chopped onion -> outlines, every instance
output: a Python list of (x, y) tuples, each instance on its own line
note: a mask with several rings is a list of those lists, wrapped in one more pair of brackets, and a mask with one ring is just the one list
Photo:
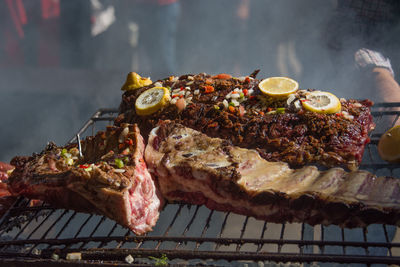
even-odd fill
[(156, 82), (155, 84), (154, 82), (154, 87), (161, 87), (164, 85), (160, 82)]
[(294, 94), (290, 94), (287, 100), (287, 106), (290, 106), (292, 102), (296, 99), (296, 96)]
[(66, 256), (66, 260), (81, 260), (82, 258), (82, 254), (78, 252), (74, 252), (72, 253), (68, 253)]
[(123, 169), (114, 169), (114, 172), (119, 173), (123, 173), (127, 170)]
[(194, 91), (194, 95), (198, 95), (200, 92), (198, 89)]
[(125, 262), (129, 263), (127, 264), (132, 264), (134, 262), (134, 258), (129, 254), (129, 255), (125, 257)]
[(127, 127), (125, 127), (122, 131), (120, 135), (118, 141), (120, 142), (118, 143), (123, 143), (125, 139), (125, 138), (129, 132), (129, 128)]
[(222, 101), (224, 102), (222, 102), (225, 108), (228, 108), (229, 104), (226, 99), (224, 100)]

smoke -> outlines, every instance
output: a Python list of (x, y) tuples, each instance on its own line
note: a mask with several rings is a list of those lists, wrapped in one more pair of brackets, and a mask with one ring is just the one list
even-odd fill
[[(328, 28), (329, 22), (334, 14), (335, 1), (308, 0), (249, 0), (248, 17), (241, 7), (245, 0), (181, 0), (176, 35), (176, 64), (172, 73), (162, 74), (156, 72), (154, 66), (162, 64), (162, 54), (155, 57), (147, 53), (146, 48), (163, 40), (160, 34), (144, 30), (170, 21), (173, 17), (163, 16), (157, 17), (154, 8), (138, 10), (132, 0), (101, 1), (105, 9), (111, 5), (115, 8), (115, 22), (104, 31), (94, 37), (90, 35), (90, 1), (60, 0), (61, 13), (59, 19), (55, 18), (48, 23), (38, 20), (36, 25), (30, 25), (31, 31), (22, 42), (22, 48), (30, 47), (25, 54), (29, 59), (36, 55), (38, 59), (11, 65), (5, 64), (4, 41), (2, 46), (0, 78), (2, 126), (0, 146), (0, 160), (8, 161), (15, 155), (27, 155), (41, 150), (49, 140), (61, 145), (71, 138), (83, 123), (100, 107), (118, 107), (121, 95), (120, 87), (129, 71), (135, 71), (154, 80), (173, 74), (200, 73), (228, 73), (238, 76), (249, 75), (254, 69), (261, 69), (258, 78), (281, 75), (292, 77), (299, 81), (301, 88), (313, 88), (332, 91), (340, 97), (377, 99), (377, 92), (359, 90), (363, 77), (354, 75), (353, 48), (361, 44), (360, 40), (350, 39), (334, 54), (329, 46), (334, 45), (336, 28)], [(2, 21), (2, 33), (13, 25)], [(2, 6), (1, 14), (7, 13), (6, 7)], [(31, 47), (35, 47), (41, 52), (36, 54)], [(30, 5), (29, 8), (34, 9), (41, 5)], [(28, 15), (35, 12), (27, 10)]]

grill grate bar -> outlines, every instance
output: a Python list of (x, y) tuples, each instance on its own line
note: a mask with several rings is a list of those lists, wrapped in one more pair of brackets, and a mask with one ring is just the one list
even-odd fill
[[(90, 249), (86, 250), (81, 250), (82, 260), (91, 261), (98, 261), (102, 262), (107, 261), (123, 261), (127, 254), (140, 258), (153, 256), (154, 257), (161, 257), (163, 253), (170, 259), (191, 259), (195, 258), (200, 259), (214, 259), (212, 260), (223, 259), (229, 261), (241, 260), (266, 261), (264, 260), (279, 262), (309, 262), (313, 261), (324, 262), (349, 263), (355, 263), (353, 262), (368, 264), (378, 263), (389, 264), (398, 264), (400, 261), (400, 257), (386, 257), (368, 256), (332, 254), (317, 255), (311, 254), (283, 253), (279, 253), (263, 252), (259, 253), (249, 252), (243, 252), (239, 253), (235, 252), (218, 252), (216, 251), (204, 252), (189, 250), (163, 250), (163, 251), (148, 249), (122, 249), (118, 250), (100, 249)], [(18, 254), (10, 252), (0, 252), (0, 257), (15, 258), (19, 256)], [(41, 254), (42, 258), (50, 258), (54, 250), (43, 250)], [(76, 252), (76, 250), (69, 250), (60, 252), (60, 257), (64, 258), (67, 253)]]
[[(389, 236), (388, 238), (388, 233), (386, 225), (382, 225), (384, 232), (385, 239), (387, 243), (390, 243)], [(392, 251), (390, 248), (388, 249), (389, 255), (390, 257), (394, 256), (392, 255)]]
[(28, 235), (26, 239), (29, 240), (32, 235), (43, 225), (46, 221), (55, 211), (54, 209), (49, 213), (47, 215), (38, 226), (34, 228), (32, 232)]
[[(364, 226), (363, 231), (363, 238), (364, 242), (367, 242), (367, 230)], [(364, 247), (365, 253), (368, 257), (369, 253), (368, 247)]]
[[(189, 222), (186, 226), (184, 230), (181, 235), (182, 236), (186, 236), (187, 231), (188, 232), (196, 217), (199, 209), (200, 207), (201, 206), (197, 206), (193, 215)], [(182, 243), (183, 242), (178, 242), (176, 245), (175, 249), (179, 249), (178, 248)]]
[[(89, 236), (89, 238), (93, 238), (94, 233), (95, 233), (101, 224), (105, 221), (106, 217), (104, 216), (103, 215), (95, 227), (92, 231)], [(83, 242), (79, 248), (83, 248), (89, 241), (85, 241), (87, 242)]]
[[(214, 210), (210, 210), (209, 215), (206, 221), (206, 223), (204, 227), (200, 236), (200, 238), (203, 238), (208, 229), (209, 228), (211, 219), (214, 212)], [(195, 250), (198, 250), (199, 246), (200, 248), (201, 243), (197, 242), (196, 243)]]
[(289, 244), (296, 245), (337, 246), (366, 247), (400, 248), (400, 243), (372, 242), (350, 241), (335, 241), (327, 240), (323, 241), (319, 240), (274, 239), (266, 239), (248, 238), (244, 239), (236, 238), (230, 238), (202, 237), (204, 238), (196, 237), (160, 236), (115, 236), (106, 237), (102, 236), (96, 237), (91, 236), (89, 237), (70, 238), (62, 239), (40, 239), (18, 240), (0, 241), (0, 246), (32, 244), (46, 243), (54, 245), (67, 244), (73, 244), (83, 242), (100, 242), (123, 241), (127, 242), (150, 241), (157, 241), (164, 242), (162, 241), (179, 242), (180, 240), (183, 242), (210, 242), (222, 245), (240, 244), (249, 243), (257, 245), (270, 244), (275, 244), (280, 245)]
[[(264, 239), (265, 232), (267, 229), (267, 222), (264, 222), (260, 237), (260, 239)], [(258, 244), (256, 252), (262, 251), (261, 250), (263, 246), (263, 244)]]
[[(282, 241), (284, 236), (285, 228), (285, 223), (283, 223), (282, 226), (280, 235), (280, 239), (278, 239)], [(281, 241), (278, 245), (278, 253), (280, 253), (282, 248), (283, 243)]]
[[(245, 220), (242, 226), (240, 237), (240, 240), (242, 240), (245, 232), (246, 230), (247, 225), (249, 217), (247, 215), (245, 219)], [(237, 252), (239, 252), (241, 247), (242, 243), (238, 243), (240, 244), (237, 244), (236, 249)]]
[[(163, 237), (167, 237), (169, 232), (171, 229), (181, 211), (183, 207), (183, 204), (180, 204), (178, 209), (175, 214), (175, 215), (172, 220), (170, 224), (166, 230), (165, 231)], [(155, 249), (158, 250), (161, 244), (161, 241), (159, 241), (156, 246)]]
[[(128, 231), (123, 235), (123, 240), (125, 240), (129, 235), (131, 231), (130, 230), (126, 230)], [(117, 245), (116, 248), (118, 249), (125, 243), (124, 241), (120, 241)]]
[[(113, 226), (109, 232), (106, 236), (106, 237), (110, 237), (111, 235), (117, 227), (118, 225), (115, 221)], [(107, 242), (101, 242), (101, 244), (99, 246), (100, 248), (106, 245)]]
[[(320, 227), (321, 227), (321, 241), (324, 242), (325, 236), (325, 232), (324, 234), (325, 230), (325, 228), (322, 224)], [(324, 255), (325, 250), (325, 246), (324, 245), (320, 245), (319, 247), (322, 255), (323, 253)]]
[[(224, 231), (228, 217), (230, 214), (230, 212), (227, 212), (225, 216), (224, 220), (221, 226), (221, 229), (220, 229), (218, 238), (221, 239), (222, 239), (222, 235)], [(216, 248), (215, 246), (215, 251), (218, 251), (220, 244), (217, 243)]]
[[(345, 242), (345, 237), (344, 230), (345, 229), (341, 228), (341, 239), (343, 243)], [(344, 245), (342, 247), (343, 254), (346, 255), (346, 246)]]

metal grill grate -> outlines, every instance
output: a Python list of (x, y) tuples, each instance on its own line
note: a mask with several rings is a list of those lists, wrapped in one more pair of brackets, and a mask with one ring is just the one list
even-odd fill
[[(157, 261), (149, 256), (160, 257), (165, 254), (171, 264), (196, 265), (229, 265), (234, 261), (239, 264), (263, 264), (273, 262), (290, 262), (295, 266), (305, 263), (321, 264), (328, 263), (359, 263), (369, 265), (377, 263), (395, 264), (400, 262), (400, 243), (395, 235), (396, 230), (395, 226), (379, 225), (372, 225), (367, 228), (343, 229), (336, 226), (327, 226), (318, 225), (313, 227), (306, 224), (274, 224), (227, 212), (212, 211), (202, 206), (168, 204), (161, 213), (160, 218), (154, 230), (143, 236), (136, 236), (131, 232), (105, 217), (66, 210), (55, 209), (45, 204), (38, 206), (32, 205), (31, 201), (20, 197), (0, 220), (0, 263), (4, 265), (14, 264), (18, 266), (64, 266), (101, 266), (128, 265), (124, 258), (130, 254), (135, 260), (133, 265), (153, 264)], [(389, 164), (379, 159), (376, 146), (381, 134), (396, 123), (400, 114), (400, 103), (383, 103), (374, 105), (372, 112), (377, 128), (371, 135), (371, 143), (367, 146), (361, 168), (379, 175), (387, 175), (400, 177), (400, 165)], [(114, 109), (99, 109), (78, 132), (81, 136), (92, 135), (112, 122), (118, 111)], [(67, 253), (80, 252), (82, 257), (80, 261), (65, 261)], [(74, 136), (69, 142), (76, 141)], [(56, 254), (60, 259), (54, 260)]]

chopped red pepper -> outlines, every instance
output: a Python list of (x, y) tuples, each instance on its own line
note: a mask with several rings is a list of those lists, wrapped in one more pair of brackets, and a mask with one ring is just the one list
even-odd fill
[(84, 169), (89, 168), (89, 165), (79, 165), (79, 169), (80, 168)]
[(229, 106), (229, 110), (232, 114), (233, 113), (235, 112), (235, 108), (233, 106)]
[(204, 86), (205, 91), (203, 92), (207, 93), (211, 93), (215, 91), (213, 90), (215, 90), (213, 86), (207, 85), (208, 86)]
[(262, 111), (261, 111), (258, 113), (262, 116), (264, 116), (264, 112)]
[(271, 107), (268, 107), (267, 110), (269, 112), (273, 110)]
[(133, 145), (133, 140), (129, 138), (126, 140), (125, 139), (125, 143), (129, 145)]
[(184, 89), (184, 87), (181, 87), (180, 90), (183, 91)]
[(245, 78), (245, 82), (248, 83), (250, 82), (250, 78), (248, 76)]
[(244, 89), (242, 90), (245, 97), (246, 96), (248, 95), (248, 89)]
[(213, 128), (218, 126), (218, 122), (212, 122), (214, 123), (210, 123), (208, 126), (208, 127)]

